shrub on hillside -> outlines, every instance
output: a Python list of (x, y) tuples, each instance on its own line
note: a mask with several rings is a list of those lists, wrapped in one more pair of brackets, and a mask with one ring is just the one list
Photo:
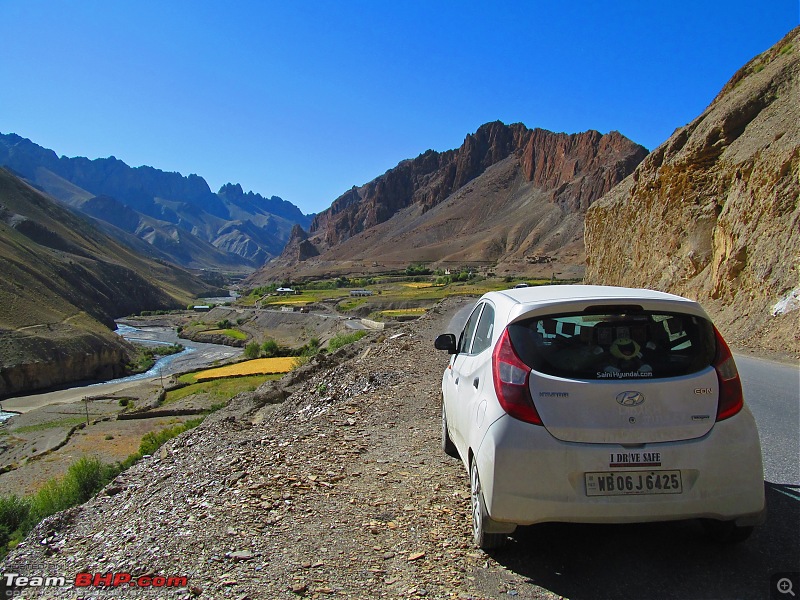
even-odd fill
[(18, 528), (28, 517), (30, 510), (30, 505), (26, 500), (15, 495), (9, 496), (0, 496), (0, 527), (4, 527), (9, 534)]
[(254, 341), (247, 344), (244, 351), (244, 356), (249, 359), (254, 359), (259, 357), (261, 353), (261, 346), (256, 342)]
[(356, 331), (349, 334), (338, 334), (329, 341), (328, 345), (328, 349), (332, 352), (342, 347), (355, 342), (367, 335), (367, 331)]
[[(125, 461), (111, 465), (102, 463), (98, 458), (83, 457), (71, 465), (63, 478), (48, 480), (34, 495), (24, 498), (13, 496), (0, 496), (0, 560), (8, 553), (10, 542), (18, 543), (43, 519), (58, 512), (88, 501), (121, 472), (129, 467), (147, 454), (151, 455), (166, 441), (200, 424), (205, 417), (200, 417), (161, 431), (148, 433), (142, 439), (138, 453), (129, 456)], [(219, 404), (211, 409), (220, 408)]]
[(268, 358), (271, 358), (280, 356), (280, 347), (278, 343), (273, 339), (269, 338), (270, 339), (265, 340), (261, 347), (263, 355)]

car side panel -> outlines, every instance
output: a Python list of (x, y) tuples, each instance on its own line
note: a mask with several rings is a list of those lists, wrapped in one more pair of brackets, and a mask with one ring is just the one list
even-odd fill
[(460, 417), (458, 425), (462, 431), (466, 442), (470, 447), (474, 445), (475, 435), (481, 435), (480, 431), (485, 431), (488, 424), (485, 417), (487, 402), (485, 391), (487, 385), (493, 388), (493, 383), (487, 379), (491, 380), (491, 351), (486, 351), (478, 355), (471, 357), (469, 361), (465, 361), (465, 367), (462, 373), (462, 382), (459, 389)]
[(458, 439), (459, 431), (454, 426), (454, 418), (457, 408), (457, 375), (453, 368), (453, 365), (458, 355), (451, 355), (449, 363), (443, 374), (442, 385), (442, 391), (445, 414), (447, 415), (448, 425), (448, 429), (451, 439), (458, 450), (464, 445)]

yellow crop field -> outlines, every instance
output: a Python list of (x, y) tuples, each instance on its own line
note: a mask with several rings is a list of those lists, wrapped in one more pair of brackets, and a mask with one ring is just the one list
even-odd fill
[(380, 312), (381, 315), (390, 316), (417, 315), (421, 315), (426, 312), (426, 308), (409, 308), (405, 309), (389, 309), (381, 311)]
[(419, 289), (431, 287), (436, 287), (436, 285), (428, 282), (411, 282), (409, 283), (403, 283), (404, 286), (416, 289)]
[(209, 369), (195, 373), (194, 378), (197, 382), (226, 377), (260, 374), (285, 373), (291, 370), (296, 360), (296, 357), (279, 357), (275, 358), (265, 358), (255, 359), (221, 367)]

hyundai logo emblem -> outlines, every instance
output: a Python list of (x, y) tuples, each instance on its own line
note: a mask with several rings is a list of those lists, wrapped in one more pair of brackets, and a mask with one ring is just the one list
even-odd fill
[(616, 398), (617, 403), (626, 407), (633, 407), (642, 404), (645, 400), (645, 396), (641, 392), (635, 391), (625, 391), (618, 394)]

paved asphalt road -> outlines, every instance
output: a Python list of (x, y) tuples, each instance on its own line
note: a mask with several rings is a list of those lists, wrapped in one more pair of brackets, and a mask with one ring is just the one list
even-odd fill
[(785, 364), (736, 354), (735, 359), (742, 379), (746, 402), (756, 418), (761, 439), (766, 481), (778, 484), (800, 486), (800, 480), (800, 430), (800, 370), (797, 365)]

